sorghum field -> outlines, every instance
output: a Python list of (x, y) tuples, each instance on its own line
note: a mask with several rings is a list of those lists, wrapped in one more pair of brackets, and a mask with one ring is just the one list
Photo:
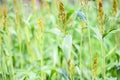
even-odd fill
[(120, 0), (0, 0), (0, 80), (120, 80)]

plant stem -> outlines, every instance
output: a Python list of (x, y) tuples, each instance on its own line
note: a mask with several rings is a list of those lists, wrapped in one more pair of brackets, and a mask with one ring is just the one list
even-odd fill
[(102, 64), (103, 76), (104, 80), (106, 80), (106, 76), (105, 63), (105, 57), (104, 44), (104, 40), (102, 38), (101, 44), (101, 48), (102, 54), (101, 52), (102, 56)]
[[(91, 38), (90, 38), (91, 33), (90, 33), (90, 29), (88, 28), (89, 49), (90, 48), (90, 64), (91, 64), (91, 74), (92, 74), (92, 46), (91, 45), (92, 43), (91, 43)], [(92, 77), (92, 80), (93, 80), (93, 77)], [(93, 76), (93, 75), (92, 75)]]
[(82, 28), (81, 30), (81, 36), (80, 47), (80, 51), (81, 49), (80, 54), (80, 66), (81, 74), (81, 78), (80, 79), (82, 80), (82, 54), (83, 50), (82, 52), (83, 42), (82, 44), (83, 39)]

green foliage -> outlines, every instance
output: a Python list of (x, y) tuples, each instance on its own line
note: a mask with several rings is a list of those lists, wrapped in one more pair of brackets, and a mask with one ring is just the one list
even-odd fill
[[(120, 10), (119, 8), (115, 17), (110, 13), (112, 9), (112, 1), (107, 0), (103, 0), (103, 5), (105, 16), (104, 25), (101, 26), (98, 22), (97, 17), (98, 13), (98, 9), (97, 5), (95, 1), (83, 0), (80, 4), (79, 0), (75, 0), (74, 4), (72, 4), (67, 0), (62, 0), (64, 6), (63, 7), (66, 13), (66, 21), (63, 25), (58, 18), (58, 10), (56, 2), (58, 0), (43, 0), (43, 5), (31, 5), (34, 3), (28, 2), (27, 3), (23, 0), (13, 0), (18, 2), (16, 7), (15, 3), (11, 0), (6, 0), (7, 8), (7, 16), (8, 17), (4, 18), (4, 14), (3, 12), (4, 6), (1, 2), (0, 5), (0, 60), (0, 80), (120, 80), (120, 23)], [(97, 68), (95, 68), (94, 79), (93, 78), (92, 69), (95, 62), (97, 62)], [(104, 34), (101, 33), (101, 27), (105, 28)], [(94, 59), (94, 56), (97, 52), (97, 59)], [(37, 0), (33, 0), (33, 2), (35, 1)], [(63, 17), (64, 19), (64, 14)]]

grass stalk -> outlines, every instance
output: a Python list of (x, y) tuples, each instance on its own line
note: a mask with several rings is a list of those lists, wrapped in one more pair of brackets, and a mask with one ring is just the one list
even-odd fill
[(82, 72), (82, 58), (83, 50), (82, 52), (83, 48), (82, 50), (83, 44), (83, 35), (82, 30), (81, 28), (81, 32), (80, 43), (80, 51), (81, 49), (80, 54), (80, 65), (81, 75), (80, 79), (82, 80), (82, 75), (83, 77)]
[(102, 56), (102, 65), (103, 75), (103, 79), (106, 80), (106, 72), (105, 59), (105, 55), (104, 44), (104, 40), (102, 38), (101, 45), (101, 50), (102, 54), (101, 52)]
[[(93, 44), (91, 43), (91, 38), (90, 38), (91, 33), (90, 33), (90, 29), (88, 28), (89, 49), (90, 49), (90, 64), (91, 64), (91, 74), (92, 74), (92, 46), (91, 45)], [(93, 80), (93, 77), (92, 77), (92, 80)], [(93, 75), (92, 75), (93, 76)]]

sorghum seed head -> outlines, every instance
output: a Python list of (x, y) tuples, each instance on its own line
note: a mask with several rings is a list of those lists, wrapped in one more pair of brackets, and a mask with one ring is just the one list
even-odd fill
[(64, 6), (61, 0), (59, 0), (58, 3), (59, 15), (58, 16), (59, 18), (62, 22), (64, 25), (66, 22), (66, 13), (64, 7)]
[(112, 13), (114, 17), (117, 13), (117, 0), (113, 0), (113, 6)]

